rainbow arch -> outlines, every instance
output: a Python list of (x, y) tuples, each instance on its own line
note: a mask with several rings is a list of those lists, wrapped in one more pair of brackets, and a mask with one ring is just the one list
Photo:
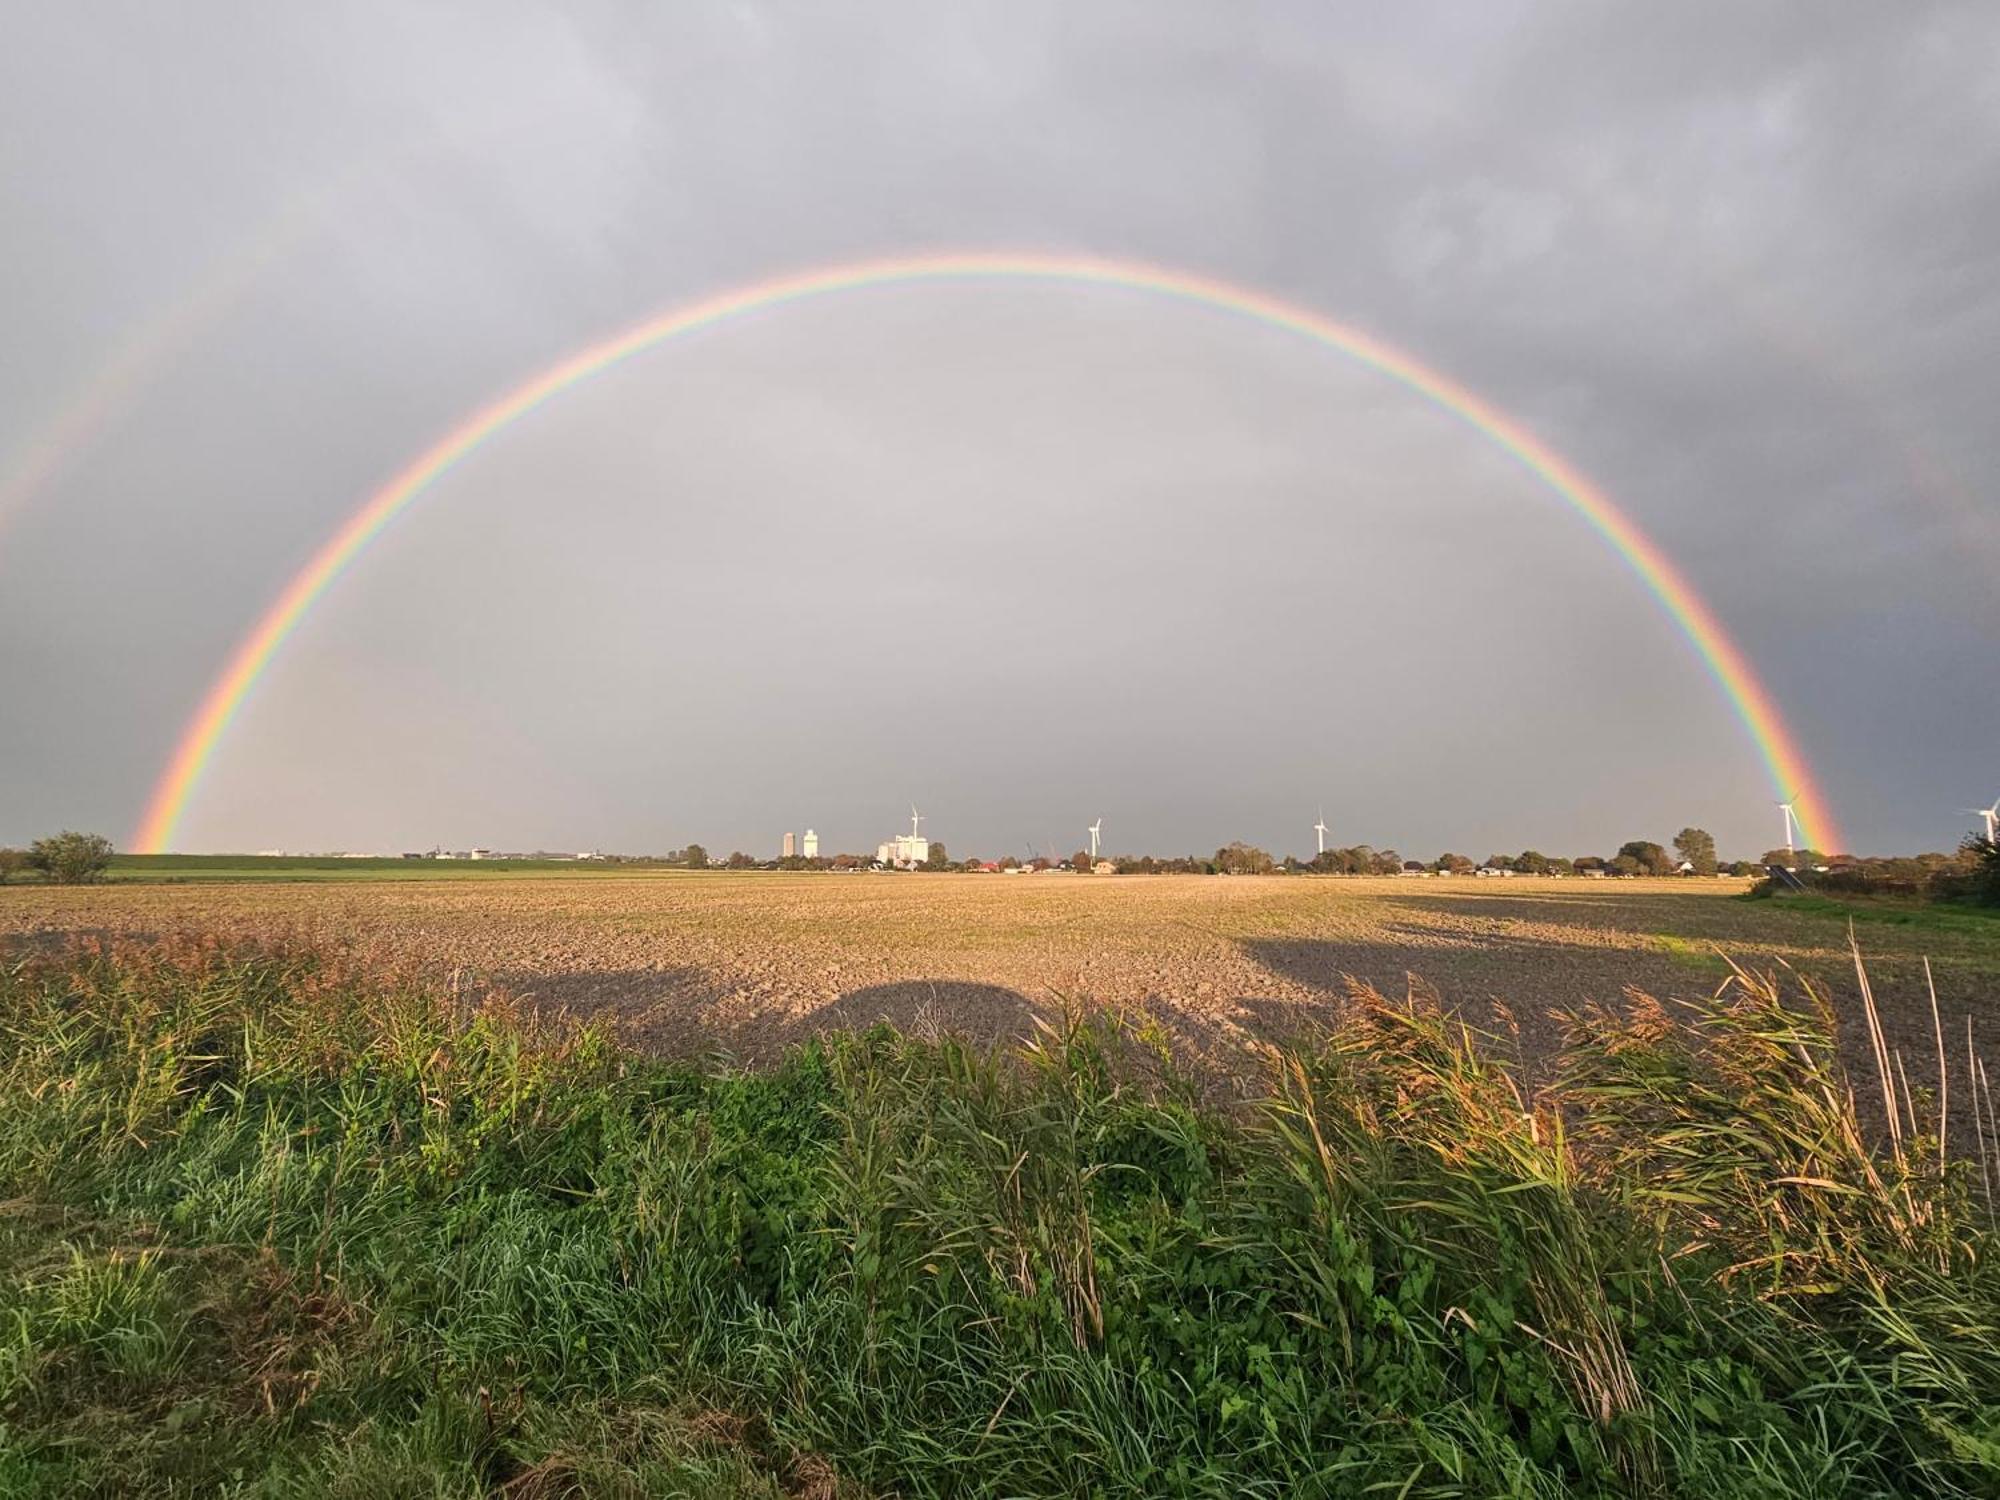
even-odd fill
[(270, 664), (317, 601), (397, 516), (495, 435), (555, 396), (665, 341), (763, 311), (832, 294), (893, 286), (946, 281), (1038, 281), (1134, 290), (1230, 313), (1314, 341), (1386, 376), (1456, 417), (1507, 452), (1573, 508), (1613, 549), (1655, 597), (1700, 657), (1756, 746), (1777, 797), (1791, 799), (1807, 844), (1827, 851), (1840, 846), (1835, 822), (1805, 758), (1744, 653), (1667, 555), (1588, 478), (1534, 434), (1470, 390), (1384, 342), (1302, 306), (1213, 278), (1141, 263), (1046, 253), (940, 253), (853, 262), (767, 279), (681, 305), (577, 352), (476, 411), (400, 470), (353, 512), (287, 583), (230, 655), (187, 724), (157, 781), (131, 843), (140, 853), (168, 850), (217, 747)]

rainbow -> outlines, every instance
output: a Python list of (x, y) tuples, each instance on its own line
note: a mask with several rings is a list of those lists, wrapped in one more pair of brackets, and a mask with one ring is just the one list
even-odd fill
[(1313, 341), (1384, 375), (1447, 411), (1506, 451), (1571, 506), (1615, 551), (1653, 594), (1700, 656), (1758, 749), (1777, 797), (1792, 800), (1807, 845), (1830, 852), (1840, 841), (1832, 816), (1803, 755), (1748, 660), (1673, 562), (1608, 496), (1551, 447), (1473, 392), (1371, 336), (1301, 306), (1208, 277), (1137, 263), (1042, 253), (942, 253), (850, 263), (764, 280), (668, 310), (572, 355), (478, 410), (396, 474), (354, 511), (293, 576), (233, 652), (187, 725), (152, 792), (132, 844), (140, 852), (167, 851), (221, 740), (271, 663), (318, 599), (402, 512), (494, 436), (556, 396), (664, 342), (756, 313), (832, 294), (932, 282), (1005, 280), (1050, 282), (1142, 292), (1233, 314)]
[(90, 444), (116, 423), (141, 393), (255, 286), (258, 280), (311, 227), (313, 201), (301, 198), (273, 217), (233, 254), (223, 257), (196, 288), (138, 326), (28, 442), (22, 455), (0, 474), (0, 533), (4, 533), (12, 519), (87, 452)]

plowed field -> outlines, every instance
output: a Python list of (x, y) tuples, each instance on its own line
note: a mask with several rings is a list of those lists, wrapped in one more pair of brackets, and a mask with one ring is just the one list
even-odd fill
[[(580, 1012), (614, 1015), (628, 1040), (672, 1053), (721, 1049), (752, 1060), (819, 1029), (879, 1021), (1001, 1039), (1030, 1029), (1029, 1015), (1074, 1003), (1157, 1015), (1187, 1052), (1216, 1062), (1244, 1039), (1336, 1019), (1351, 980), (1399, 993), (1413, 978), (1483, 1022), (1499, 996), (1522, 1018), (1531, 1047), (1549, 1008), (1617, 998), (1630, 985), (1667, 997), (1711, 991), (1726, 971), (1720, 952), (1752, 967), (1786, 963), (1824, 983), (1847, 1021), (1858, 1022), (1845, 922), (1836, 914), (1780, 902), (1741, 902), (1741, 882), (864, 875), (717, 873), (461, 881), (0, 888), (0, 936), (43, 943), (66, 931), (145, 935), (190, 932), (316, 943), (511, 989)], [(1868, 919), (1856, 926), (1877, 992), (1915, 1080), (1934, 1051), (1920, 959), (1931, 957), (1947, 1024), (1962, 1039), (1965, 1014), (2000, 1028), (2000, 921)]]

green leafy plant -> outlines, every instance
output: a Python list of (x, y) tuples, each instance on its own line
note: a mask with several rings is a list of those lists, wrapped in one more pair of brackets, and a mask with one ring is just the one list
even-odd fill
[(68, 884), (94, 883), (102, 878), (114, 852), (111, 842), (102, 836), (65, 830), (56, 835), (34, 841), (27, 854), (27, 864), (53, 883)]

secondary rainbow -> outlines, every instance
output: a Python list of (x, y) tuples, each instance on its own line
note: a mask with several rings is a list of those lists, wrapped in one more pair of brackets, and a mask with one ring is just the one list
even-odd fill
[(132, 843), (141, 852), (167, 851), (219, 743), (279, 651), (322, 595), (403, 511), (494, 436), (557, 395), (665, 341), (789, 304), (838, 293), (948, 281), (1043, 281), (1142, 292), (1226, 312), (1309, 339), (1385, 375), (1461, 419), (1533, 472), (1605, 539), (1662, 605), (1714, 677), (1765, 763), (1775, 795), (1793, 800), (1805, 842), (1824, 851), (1841, 847), (1834, 820), (1804, 757), (1749, 662), (1699, 595), (1660, 548), (1591, 481), (1538, 437), (1471, 391), (1383, 342), (1307, 308), (1213, 278), (1140, 263), (1038, 253), (955, 253), (860, 261), (764, 280), (674, 308), (580, 351), (475, 412), (394, 476), (352, 513), (290, 580), (236, 648), (205, 694), (159, 777)]

